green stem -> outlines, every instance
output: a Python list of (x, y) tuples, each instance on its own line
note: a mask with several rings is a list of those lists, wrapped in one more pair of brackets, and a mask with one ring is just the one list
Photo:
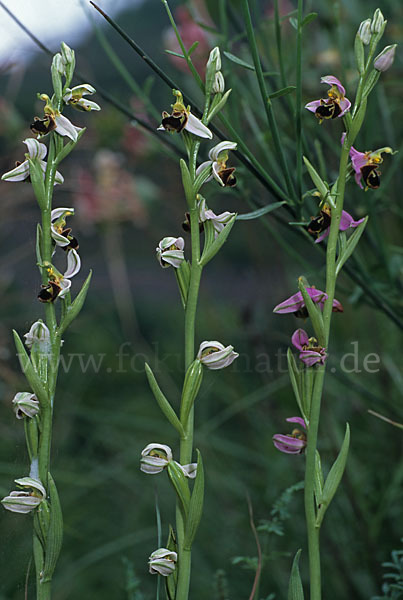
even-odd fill
[(302, 157), (303, 153), (302, 146), (302, 120), (301, 116), (302, 96), (302, 26), (303, 4), (303, 0), (298, 0), (297, 27), (297, 45), (296, 68), (296, 99), (295, 116), (296, 138), (296, 153), (297, 175), (297, 197), (300, 202), (302, 202)]
[[(190, 209), (191, 244), (192, 255), (190, 280), (185, 312), (185, 371), (194, 360), (195, 350), (195, 323), (199, 289), (202, 269), (199, 263), (200, 251), (199, 214), (196, 196), (192, 201), (192, 205)], [(185, 525), (181, 511), (177, 503), (176, 518), (179, 554), (177, 586), (175, 600), (187, 600), (189, 592), (191, 565), (191, 551), (184, 548)], [(193, 451), (194, 423), (194, 411), (192, 407), (187, 423), (184, 436), (180, 439), (180, 464), (187, 464), (191, 462)], [(189, 164), (189, 170), (194, 181), (199, 143), (195, 142), (190, 153)]]
[(288, 166), (281, 142), (277, 125), (272, 107), (272, 104), (267, 91), (258, 51), (252, 22), (249, 7), (248, 0), (243, 0), (242, 5), (245, 24), (248, 38), (251, 49), (254, 64), (258, 83), (268, 122), (272, 135), (276, 153), (279, 157), (288, 193), (290, 200), (295, 198), (295, 194)]

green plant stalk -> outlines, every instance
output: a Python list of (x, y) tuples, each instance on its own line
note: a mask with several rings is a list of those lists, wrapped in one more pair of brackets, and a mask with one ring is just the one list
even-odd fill
[[(317, 369), (312, 399), (309, 423), (306, 455), (305, 488), (304, 494), (308, 541), (310, 582), (310, 600), (321, 600), (320, 532), (320, 526), (315, 526), (316, 515), (314, 491), (315, 465), (315, 458), (317, 443), (321, 402), (326, 367), (324, 366)], [(351, 144), (346, 140), (342, 148), (339, 171), (338, 186), (338, 194), (336, 207), (332, 209), (332, 216), (326, 258), (326, 291), (328, 298), (325, 303), (323, 314), (324, 325), (325, 329), (326, 347), (328, 349), (331, 320), (336, 281), (336, 252), (340, 221), (343, 207), (347, 166)]]
[(376, 50), (377, 43), (374, 42), (374, 40), (371, 40), (369, 48), (369, 51), (366, 63), (364, 72), (360, 77), (357, 89), (356, 96), (353, 109), (352, 110), (352, 117), (354, 118), (361, 103), (362, 93), (364, 84), (367, 78), (371, 66), (371, 62)]
[(295, 199), (295, 193), (286, 159), (283, 150), (276, 121), (274, 115), (271, 102), (267, 91), (262, 68), (257, 47), (256, 41), (249, 8), (248, 0), (243, 0), (242, 5), (244, 20), (251, 50), (257, 78), (260, 91), (266, 114), (267, 119), (272, 135), (276, 153), (279, 157), (286, 185), (287, 191), (291, 201)]
[[(195, 350), (195, 323), (199, 289), (202, 271), (202, 267), (199, 263), (200, 257), (200, 239), (198, 210), (196, 197), (193, 197), (190, 212), (191, 244), (192, 259), (191, 264), (191, 273), (185, 313), (185, 372), (194, 360)], [(189, 592), (191, 565), (191, 549), (184, 549), (184, 541), (185, 533), (182, 513), (177, 502), (176, 513), (176, 518), (179, 554), (178, 569), (178, 576), (175, 600), (187, 600)], [(185, 432), (180, 441), (180, 464), (188, 464), (192, 461), (194, 429), (194, 410), (192, 406), (185, 428)], [(199, 142), (195, 142), (190, 153), (189, 162), (189, 170), (194, 181)]]
[(297, 181), (297, 198), (299, 202), (302, 202), (302, 157), (303, 153), (302, 144), (302, 119), (301, 115), (302, 97), (302, 26), (303, 4), (303, 0), (298, 0), (297, 25), (297, 43), (296, 66), (296, 86), (295, 109), (296, 148)]

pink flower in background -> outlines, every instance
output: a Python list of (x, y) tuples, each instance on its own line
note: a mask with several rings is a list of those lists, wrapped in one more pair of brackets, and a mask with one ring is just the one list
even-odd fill
[(304, 429), (302, 430), (295, 428), (291, 434), (275, 434), (272, 439), (274, 446), (283, 453), (292, 454), (299, 454), (303, 452), (307, 443), (306, 432), (306, 425), (304, 419), (300, 417), (293, 417), (285, 419), (287, 420), (285, 421), (299, 424)]
[(331, 86), (328, 92), (328, 98), (312, 101), (305, 105), (305, 108), (314, 113), (319, 120), (320, 124), (324, 119), (332, 119), (343, 116), (351, 107), (351, 103), (345, 96), (345, 89), (341, 83), (336, 77), (330, 75), (321, 78), (321, 83), (325, 83)]

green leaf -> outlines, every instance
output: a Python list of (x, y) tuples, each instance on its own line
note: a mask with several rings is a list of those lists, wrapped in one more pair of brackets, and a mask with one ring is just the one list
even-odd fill
[(57, 157), (55, 157), (55, 164), (58, 165), (62, 162), (75, 147), (82, 136), (85, 132), (87, 128), (84, 128), (80, 130), (82, 131), (77, 132), (77, 141), (70, 140), (69, 142), (64, 145), (62, 149), (57, 155)]
[(189, 57), (198, 46), (199, 45), (199, 41), (195, 41), (191, 46), (188, 51), (188, 55)]
[(90, 271), (80, 291), (74, 300), (70, 305), (66, 304), (66, 300), (62, 300), (66, 305), (64, 309), (62, 318), (58, 332), (60, 336), (78, 315), (82, 308), (88, 292), (88, 290), (92, 275), (92, 271)]
[(294, 29), (298, 31), (298, 22), (297, 18), (293, 17), (290, 17), (289, 20), (290, 23)]
[(41, 577), (41, 581), (42, 583), (51, 581), (61, 549), (63, 537), (63, 520), (60, 502), (56, 486), (50, 473), (48, 473), (48, 481), (50, 500), (50, 520), (46, 543), (45, 550), (45, 563), (43, 573)]
[(187, 300), (189, 287), (190, 277), (190, 268), (189, 261), (183, 260), (179, 268), (175, 269), (174, 270), (177, 281), (183, 307), (185, 310)]
[(250, 220), (258, 218), (275, 210), (279, 208), (287, 202), (281, 201), (279, 202), (275, 202), (251, 212), (247, 213), (239, 214), (237, 215), (236, 220)]
[(320, 455), (317, 449), (315, 452), (315, 459), (314, 482), (314, 490), (317, 510), (319, 508), (322, 502), (324, 481)]
[(305, 27), (307, 25), (316, 18), (317, 18), (318, 14), (318, 13), (313, 12), (308, 14), (307, 14), (301, 23), (301, 27)]
[(315, 186), (323, 199), (327, 197), (329, 193), (328, 187), (306, 157), (304, 155), (303, 158), (304, 162), (308, 170), (310, 176)]
[(198, 193), (201, 187), (211, 175), (212, 173), (212, 163), (211, 163), (205, 167), (199, 174), (195, 179), (194, 182), (193, 186), (194, 192), (196, 195)]
[(206, 121), (207, 125), (213, 117), (219, 112), (220, 112), (225, 105), (232, 90), (233, 89), (228, 89), (225, 93), (220, 99), (221, 94), (216, 94), (210, 107), (208, 115)]
[(224, 51), (223, 53), (226, 57), (227, 58), (234, 63), (247, 69), (253, 71), (255, 71), (255, 67), (249, 63), (248, 63), (241, 59), (231, 53)]
[(47, 406), (49, 403), (49, 398), (47, 392), (34, 368), (32, 363), (20, 338), (17, 332), (13, 329), (13, 334), (18, 357), (21, 368), (26, 378), (38, 400), (41, 406)]
[(31, 183), (39, 206), (41, 210), (46, 209), (46, 196), (44, 180), (43, 173), (39, 160), (37, 159), (28, 158), (30, 177)]
[(182, 177), (182, 181), (185, 193), (186, 198), (189, 208), (192, 208), (195, 200), (195, 198), (192, 180), (186, 162), (182, 159), (180, 159), (180, 166)]
[(301, 291), (310, 319), (311, 317), (312, 324), (319, 343), (321, 346), (325, 346), (326, 342), (326, 338), (325, 333), (322, 313), (319, 307), (314, 303), (306, 290), (305, 285), (301, 278), (299, 278), (298, 283), (299, 290)]
[(38, 222), (37, 226), (36, 237), (36, 259), (38, 264), (41, 265), (43, 261), (42, 260), (42, 229), (40, 224)]
[(186, 430), (188, 418), (192, 407), (199, 391), (203, 376), (203, 369), (201, 361), (199, 359), (195, 359), (188, 369), (185, 376), (183, 387), (181, 403), (181, 413), (180, 418), (183, 428)]
[(336, 275), (338, 275), (342, 268), (344, 264), (348, 259), (351, 255), (355, 249), (363, 233), (365, 228), (368, 221), (368, 215), (363, 222), (356, 228), (347, 241), (345, 246), (343, 250), (338, 258), (336, 268)]
[(150, 387), (159, 406), (163, 413), (167, 419), (171, 424), (178, 432), (182, 437), (184, 434), (184, 430), (182, 425), (174, 410), (169, 402), (161, 390), (153, 373), (149, 365), (145, 362), (145, 371)]
[(357, 32), (355, 39), (354, 46), (354, 48), (356, 61), (358, 70), (361, 75), (364, 73), (365, 69), (365, 55), (364, 46), (362, 41), (361, 38)]
[(293, 354), (290, 348), (288, 348), (287, 353), (288, 370), (292, 386), (297, 403), (302, 416), (306, 420), (308, 420), (308, 416), (305, 412), (303, 408), (301, 396), (300, 392), (302, 385), (301, 377), (302, 375), (298, 368)]
[(202, 458), (198, 449), (196, 449), (197, 455), (197, 472), (189, 506), (189, 512), (186, 524), (186, 531), (185, 535), (184, 548), (190, 550), (200, 522), (202, 514), (204, 498), (204, 471)]
[(318, 511), (315, 526), (319, 527), (324, 517), (324, 515), (332, 500), (337, 490), (344, 472), (349, 450), (350, 438), (350, 430), (349, 425), (347, 422), (345, 435), (343, 443), (339, 453), (327, 476), (323, 489), (322, 499), (322, 503)]
[(272, 99), (287, 95), (293, 92), (296, 88), (296, 86), (287, 86), (273, 93), (269, 94), (269, 98)]
[(167, 466), (167, 470), (169, 478), (174, 488), (180, 502), (180, 507), (182, 511), (184, 517), (186, 521), (188, 516), (190, 500), (191, 499), (190, 492), (188, 484), (188, 480), (185, 476), (180, 466), (174, 461), (170, 461)]
[(302, 402), (304, 413), (306, 414), (308, 422), (309, 422), (311, 407), (312, 396), (315, 371), (314, 369), (306, 368), (303, 372)]
[(299, 549), (296, 554), (293, 561), (289, 582), (288, 593), (288, 600), (304, 600), (304, 594), (299, 569), (299, 561), (301, 553), (301, 549)]
[(363, 87), (362, 98), (363, 100), (366, 99), (373, 89), (378, 81), (381, 72), (374, 69), (373, 69), (367, 78), (367, 79)]
[(169, 54), (182, 59), (185, 59), (184, 55), (167, 49), (164, 49), (165, 53)]
[(217, 253), (221, 248), (225, 242), (235, 222), (237, 215), (235, 214), (228, 222), (223, 229), (217, 236), (213, 242), (209, 246), (205, 245), (200, 261), (200, 266), (205, 266)]

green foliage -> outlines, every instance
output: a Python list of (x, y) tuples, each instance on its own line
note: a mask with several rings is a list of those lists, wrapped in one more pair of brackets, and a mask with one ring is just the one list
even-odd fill
[(391, 553), (391, 561), (382, 563), (382, 567), (389, 570), (382, 576), (386, 580), (382, 587), (383, 596), (376, 596), (371, 599), (374, 600), (398, 600), (403, 598), (403, 550), (393, 550)]

